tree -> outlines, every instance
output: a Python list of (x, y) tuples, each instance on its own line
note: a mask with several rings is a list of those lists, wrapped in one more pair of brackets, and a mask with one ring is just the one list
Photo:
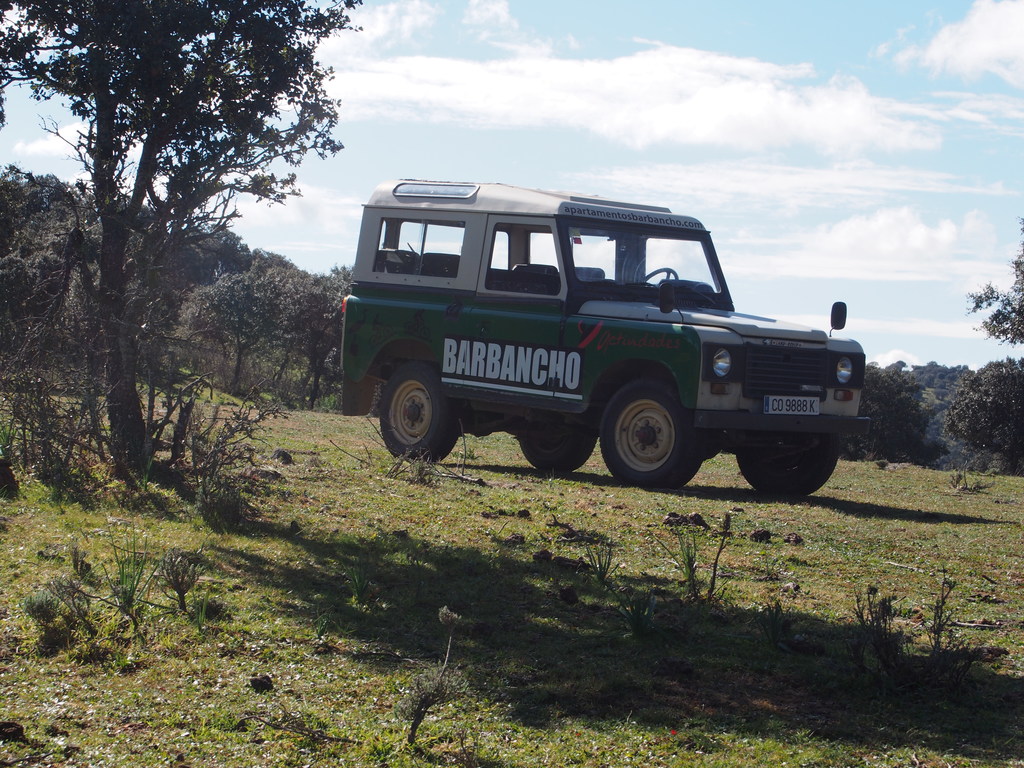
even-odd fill
[[(991, 313), (982, 324), (983, 329), (989, 337), (1010, 344), (1024, 344), (1024, 241), (1022, 241), (1021, 251), (1010, 264), (1014, 274), (1014, 282), (1007, 291), (1000, 291), (991, 284), (987, 284), (979, 292), (968, 295), (971, 313), (991, 309)], [(1022, 235), (1024, 235), (1024, 219), (1021, 219)]]
[(344, 298), (350, 291), (352, 276), (350, 267), (335, 267), (329, 274), (309, 275), (303, 274), (303, 279), (297, 282), (299, 294), (293, 304), (289, 319), (289, 335), (305, 358), (307, 367), (304, 382), (308, 388), (308, 404), (312, 409), (320, 397), (322, 381), (329, 371), (333, 360), (336, 369), (340, 364), (340, 355), (342, 324), (342, 309)]
[(26, 355), (37, 356), (54, 347), (62, 337), (80, 340), (89, 331), (76, 325), (87, 318), (69, 316), (66, 310), (81, 274), (70, 254), (90, 253), (97, 244), (90, 235), (91, 223), (83, 216), (88, 214), (89, 202), (73, 187), (51, 176), (31, 176), (11, 167), (0, 172), (0, 357), (6, 367), (23, 367), (27, 362)]
[(277, 202), (294, 193), (294, 174), (278, 175), (270, 169), (280, 161), (295, 166), (311, 151), (324, 158), (342, 149), (332, 134), (338, 119), (338, 103), (327, 96), (326, 85), (332, 73), (315, 58), (318, 43), (351, 25), (347, 12), (362, 0), (208, 0), (200, 4), (183, 0), (70, 0), (3, 3), (0, 28), (0, 84), (29, 83), (37, 99), (60, 99), (86, 126), (72, 143), (85, 171), (85, 183), (99, 223), (98, 278), (86, 293), (97, 320), (99, 351), (103, 358), (111, 453), (120, 470), (139, 470), (147, 464), (147, 430), (138, 389), (140, 346), (148, 318), (155, 316), (149, 292), (160, 280), (169, 253), (188, 243), (222, 231), (237, 214), (233, 201), (242, 193)]
[(903, 369), (904, 364), (900, 362), (884, 368), (873, 365), (867, 366), (859, 415), (871, 417), (871, 426), (868, 435), (847, 438), (844, 455), (853, 459), (873, 458), (927, 465), (934, 463), (942, 453), (941, 445), (926, 438), (929, 419), (929, 412), (920, 400), (921, 387), (913, 373)]
[(183, 310), (184, 322), (191, 332), (219, 343), (230, 353), (233, 364), (231, 378), (226, 387), (233, 394), (240, 394), (243, 363), (249, 354), (261, 347), (270, 347), (283, 335), (282, 319), (288, 306), (292, 304), (286, 296), (291, 273), (299, 270), (286, 262), (280, 263), (257, 252), (257, 259), (247, 272), (226, 274), (211, 285), (199, 287), (191, 294)]
[(1003, 470), (1013, 473), (1024, 472), (1024, 391), (1024, 360), (1007, 360), (991, 362), (975, 372), (969, 371), (962, 376), (946, 417), (946, 430), (952, 436), (961, 439), (974, 449), (989, 452), (997, 458)]

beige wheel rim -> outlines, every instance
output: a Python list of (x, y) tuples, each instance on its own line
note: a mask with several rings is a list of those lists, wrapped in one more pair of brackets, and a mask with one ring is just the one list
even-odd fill
[(669, 413), (656, 401), (648, 399), (633, 401), (623, 410), (616, 421), (615, 440), (615, 448), (622, 461), (632, 470), (639, 472), (649, 472), (660, 468), (669, 458), (675, 444), (675, 429)]
[(389, 412), (391, 427), (399, 441), (406, 445), (411, 446), (422, 440), (430, 428), (432, 413), (431, 399), (424, 385), (415, 379), (403, 383), (398, 387), (392, 400)]

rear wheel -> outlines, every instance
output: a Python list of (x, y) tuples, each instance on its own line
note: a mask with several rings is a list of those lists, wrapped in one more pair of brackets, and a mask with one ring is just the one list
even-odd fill
[(401, 365), (381, 389), (380, 416), (381, 434), (388, 449), (394, 456), (407, 456), (440, 461), (450, 453), (458, 438), (458, 430), (450, 402), (443, 394), (439, 375), (431, 365), (417, 360)]
[(629, 484), (644, 487), (676, 488), (685, 484), (696, 474), (704, 458), (687, 412), (669, 387), (658, 383), (639, 381), (624, 386), (609, 401), (602, 420), (600, 438), (602, 455), (609, 470), (617, 479)]
[(548, 431), (531, 432), (520, 435), (518, 439), (523, 455), (531, 465), (538, 469), (571, 472), (585, 464), (592, 454), (598, 438), (594, 435), (572, 430), (555, 428)]
[(736, 453), (739, 468), (744, 477), (754, 489), (761, 492), (788, 495), (809, 495), (823, 486), (831, 476), (836, 466), (840, 450), (840, 441), (837, 435), (824, 434), (813, 445), (801, 447), (783, 446), (753, 449)]

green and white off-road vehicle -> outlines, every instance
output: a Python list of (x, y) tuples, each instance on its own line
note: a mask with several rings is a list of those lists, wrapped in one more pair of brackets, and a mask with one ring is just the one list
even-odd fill
[[(598, 441), (609, 472), (624, 483), (648, 487), (681, 487), (695, 475), (703, 461), (723, 451), (734, 452), (743, 476), (757, 490), (776, 493), (811, 494), (829, 479), (837, 461), (840, 434), (866, 432), (869, 420), (857, 416), (866, 359), (859, 344), (820, 331), (736, 312), (709, 233), (698, 220), (660, 208), (496, 184), (393, 181), (379, 185), (365, 208), (354, 271), (354, 286), (345, 306), (343, 413), (365, 415), (377, 406), (383, 438), (392, 454), (444, 459), (462, 433), (478, 436), (502, 430), (516, 436), (527, 460), (540, 470), (573, 471), (586, 463)], [(837, 302), (832, 313), (833, 330), (845, 326), (845, 306)]]

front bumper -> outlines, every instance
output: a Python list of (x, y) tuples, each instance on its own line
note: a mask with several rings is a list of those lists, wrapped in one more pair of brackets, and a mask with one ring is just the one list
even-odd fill
[(805, 416), (769, 415), (738, 411), (698, 410), (694, 412), (694, 426), (699, 429), (722, 430), (737, 430), (775, 432), (796, 432), (805, 433), (862, 435), (867, 433), (870, 427), (870, 417), (832, 416), (827, 415)]

